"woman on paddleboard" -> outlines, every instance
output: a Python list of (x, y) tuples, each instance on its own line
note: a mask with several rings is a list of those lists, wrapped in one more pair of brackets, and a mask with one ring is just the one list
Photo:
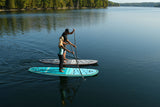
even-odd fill
[(59, 53), (58, 54), (60, 62), (59, 65), (59, 71), (61, 72), (65, 72), (61, 70), (63, 69), (64, 58), (64, 51), (67, 51), (73, 54), (75, 53), (70, 51), (71, 50), (65, 49), (67, 48), (63, 45), (68, 45), (66, 44), (68, 43), (64, 42), (64, 38), (62, 35), (59, 40), (59, 46), (58, 44), (59, 49)]
[[(76, 45), (72, 44), (68, 39), (67, 36), (68, 34), (72, 34), (76, 31), (75, 30), (74, 28), (72, 32), (69, 32), (69, 29), (65, 29), (65, 30), (62, 35), (63, 38), (64, 36), (64, 42), (67, 44), (64, 44), (64, 47), (67, 47), (65, 46), (69, 44), (76, 48)], [(67, 60), (66, 55), (66, 51), (64, 51), (64, 60)]]

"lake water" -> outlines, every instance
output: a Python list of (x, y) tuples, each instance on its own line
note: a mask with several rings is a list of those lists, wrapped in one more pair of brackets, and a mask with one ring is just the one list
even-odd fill
[[(123, 7), (113, 7), (106, 9), (93, 9), (71, 10), (62, 10), (54, 11), (50, 10), (44, 11), (9, 12), (1, 12), (0, 15), (0, 106), (3, 107), (98, 107), (160, 107), (160, 32), (159, 28), (160, 24), (160, 8)], [(37, 60), (47, 58), (57, 58), (58, 48), (58, 40), (65, 28), (69, 28), (71, 32), (73, 28), (77, 29), (75, 33), (78, 50), (78, 57), (81, 59), (95, 59), (99, 61), (97, 65), (89, 66), (80, 66), (83, 68), (90, 68), (97, 69), (100, 71), (98, 75), (94, 77), (87, 77), (85, 82), (82, 78), (69, 78), (41, 75), (32, 73), (27, 70), (31, 67), (35, 67), (51, 66), (55, 67), (58, 65), (46, 64), (41, 63)], [(74, 35), (69, 35), (68, 37), (70, 41), (74, 43)], [(72, 55), (68, 53), (67, 57), (72, 59)], [(72, 68), (77, 66), (68, 66)]]

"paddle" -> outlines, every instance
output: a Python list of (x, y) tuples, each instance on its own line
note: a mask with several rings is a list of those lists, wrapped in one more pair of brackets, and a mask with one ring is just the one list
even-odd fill
[[(76, 61), (77, 64), (77, 66), (79, 69), (81, 75), (84, 80), (87, 80), (84, 77), (80, 69), (79, 64), (78, 64), (78, 60), (77, 60), (77, 47), (75, 48), (75, 54), (72, 55), (73, 55)], [(75, 32), (74, 32), (74, 43), (76, 45), (76, 38), (75, 38)], [(70, 45), (72, 52), (73, 52), (73, 49), (72, 46)], [(75, 55), (76, 54), (76, 55)]]

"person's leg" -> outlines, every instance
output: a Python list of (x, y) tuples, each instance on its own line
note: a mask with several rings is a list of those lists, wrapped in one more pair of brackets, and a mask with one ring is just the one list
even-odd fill
[(66, 50), (65, 50), (63, 55), (64, 61), (65, 64), (67, 62), (64, 60), (68, 60), (66, 58)]
[(60, 60), (59, 67), (59, 71), (61, 72), (65, 72), (63, 71), (62, 71), (64, 58), (63, 59), (63, 55), (58, 55), (59, 57), (59, 62)]
[(66, 51), (65, 50), (63, 55), (65, 60), (66, 58)]
[(62, 59), (62, 60), (61, 63), (62, 61), (61, 68), (63, 69), (64, 57), (65, 56), (61, 55)]

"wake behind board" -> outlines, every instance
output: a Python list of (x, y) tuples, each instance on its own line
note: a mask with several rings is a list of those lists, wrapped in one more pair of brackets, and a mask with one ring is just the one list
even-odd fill
[[(47, 75), (60, 76), (75, 77), (80, 77), (83, 75), (84, 76), (93, 76), (97, 74), (98, 74), (99, 71), (95, 69), (87, 69), (81, 68), (79, 71), (79, 68), (66, 68), (62, 70), (65, 72), (59, 72), (59, 67), (33, 67), (28, 69), (30, 70), (28, 71), (35, 73)], [(82, 75), (81, 74), (82, 72)]]
[[(77, 60), (79, 65), (88, 65), (95, 64), (99, 61), (95, 60), (78, 60), (80, 59)], [(59, 59), (40, 59), (39, 61), (43, 63), (57, 64), (59, 64)], [(75, 59), (69, 59), (64, 61), (66, 61), (67, 62), (62, 64), (64, 65), (77, 65), (77, 63)]]

